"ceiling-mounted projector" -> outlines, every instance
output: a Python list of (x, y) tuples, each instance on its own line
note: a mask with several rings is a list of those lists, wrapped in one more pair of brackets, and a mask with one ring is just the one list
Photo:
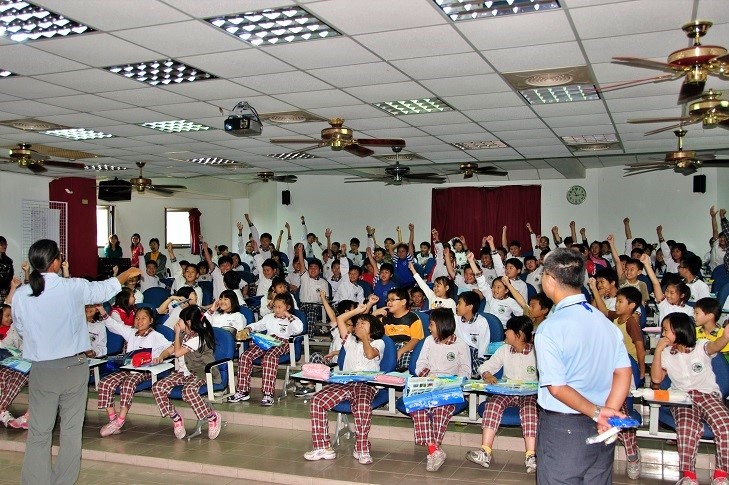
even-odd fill
[(232, 135), (241, 137), (244, 136), (258, 136), (262, 134), (262, 126), (261, 122), (248, 115), (231, 115), (224, 121), (224, 130)]

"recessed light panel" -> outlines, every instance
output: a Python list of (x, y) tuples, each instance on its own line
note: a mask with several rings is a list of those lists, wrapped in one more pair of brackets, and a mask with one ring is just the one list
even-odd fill
[(84, 170), (104, 171), (120, 171), (127, 170), (127, 167), (125, 167), (103, 164), (92, 164), (88, 165), (85, 165)]
[(298, 152), (289, 152), (287, 153), (269, 154), (265, 156), (269, 157), (283, 160), (304, 159), (308, 159), (317, 158), (317, 157), (308, 153)]
[(598, 134), (596, 135), (587, 135), (565, 136), (560, 137), (566, 145), (590, 145), (595, 144), (616, 143), (618, 142), (616, 134)]
[(185, 161), (199, 164), (206, 165), (231, 165), (236, 164), (240, 165), (240, 162), (228, 159), (215, 157), (205, 157), (201, 158), (188, 159)]
[(439, 98), (430, 98), (381, 102), (372, 104), (375, 107), (394, 115), (420, 114), (453, 111), (452, 107)]
[(0, 78), (3, 78), (13, 76), (16, 74), (12, 72), (11, 71), (0, 68)]
[(455, 143), (452, 145), (462, 150), (476, 150), (489, 149), (508, 148), (508, 145), (503, 142), (499, 140), (493, 140), (489, 141), (474, 141)]
[(215, 76), (176, 60), (172, 59), (154, 60), (153, 61), (106, 67), (104, 69), (116, 74), (141, 82), (154, 86), (163, 85), (171, 85), (203, 80), (214, 79), (217, 77)]
[(444, 12), (453, 21), (469, 20), (525, 13), (545, 11), (560, 8), (560, 3), (556, 0), (495, 0), (491, 1), (457, 0), (433, 0)]
[(97, 132), (92, 130), (88, 130), (84, 128), (68, 128), (66, 129), (60, 129), (43, 131), (40, 133), (44, 134), (74, 140), (86, 140), (108, 138), (114, 137), (113, 135), (101, 132)]
[(588, 84), (573, 85), (520, 90), (520, 94), (531, 104), (542, 104), (561, 103), (582, 101), (599, 100), (600, 98), (594, 85)]
[(16, 42), (22, 42), (28, 40), (34, 40), (94, 32), (92, 28), (28, 2), (15, 0), (1, 0), (0, 5), (0, 36), (6, 37)]
[(197, 131), (204, 131), (212, 129), (211, 127), (185, 120), (171, 120), (169, 121), (162, 121), (142, 123), (141, 126), (169, 133), (175, 133)]
[(206, 19), (206, 21), (254, 46), (283, 44), (332, 37), (341, 35), (339, 32), (302, 8), (297, 6), (291, 6), (274, 9), (268, 9)]

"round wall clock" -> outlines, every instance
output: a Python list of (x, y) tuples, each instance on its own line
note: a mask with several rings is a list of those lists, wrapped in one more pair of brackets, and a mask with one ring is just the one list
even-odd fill
[(585, 188), (579, 185), (574, 185), (567, 190), (566, 197), (569, 202), (574, 205), (578, 205), (584, 202), (586, 198), (587, 194)]

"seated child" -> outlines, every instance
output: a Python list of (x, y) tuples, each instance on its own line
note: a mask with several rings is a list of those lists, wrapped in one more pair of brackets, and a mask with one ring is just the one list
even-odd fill
[[(724, 331), (724, 327), (717, 325), (722, 313), (721, 307), (718, 301), (714, 298), (700, 298), (694, 305), (693, 313), (696, 326), (696, 338), (714, 341), (723, 335)], [(719, 351), (729, 358), (729, 344)]]
[(116, 296), (115, 299), (110, 316), (119, 323), (130, 327), (134, 326), (136, 307), (135, 309), (136, 298), (134, 292), (129, 288), (125, 286), (121, 290)]
[(523, 315), (523, 309), (511, 295), (509, 288), (513, 288), (514, 281), (507, 276), (504, 276), (493, 281), (491, 287), (488, 286), (483, 275), (478, 269), (475, 264), (473, 253), (469, 253), (468, 260), (475, 273), (479, 288), (486, 301), (485, 312), (490, 313), (498, 317), (501, 321), (505, 328), (506, 323), (511, 316), (519, 316)]
[(472, 291), (467, 291), (462, 293), (458, 297), (458, 302), (456, 308), (456, 335), (469, 346), (471, 361), (472, 376), (478, 376), (478, 366), (482, 364), (486, 359), (486, 355), (490, 341), (490, 329), (488, 322), (484, 316), (478, 313), (480, 302), (479, 295)]
[(709, 297), (711, 292), (709, 286), (701, 278), (701, 272), (702, 262), (701, 258), (695, 255), (685, 255), (678, 266), (678, 272), (681, 277), (690, 290), (691, 296), (687, 302), (693, 303), (702, 298)]
[[(322, 459), (329, 460), (336, 458), (336, 451), (332, 449), (329, 436), (328, 411), (341, 402), (350, 401), (356, 429), (356, 440), (353, 455), (359, 463), (365, 465), (373, 463), (368, 435), (371, 426), (372, 408), (371, 404), (376, 392), (375, 387), (362, 382), (354, 382), (346, 384), (331, 384), (326, 386), (312, 397), (310, 409), (313, 449), (303, 455), (306, 460), (313, 461)], [(379, 371), (382, 357), (385, 349), (383, 325), (378, 319), (366, 313), (368, 307), (361, 303), (358, 307), (341, 315), (337, 323), (346, 353), (343, 367), (343, 371)], [(353, 329), (348, 328), (344, 323), (351, 318), (356, 323)]]
[[(456, 337), (456, 322), (452, 311), (445, 308), (437, 308), (431, 312), (429, 323), (429, 329), (432, 334), (425, 339), (416, 364), (416, 374), (421, 377), (435, 377), (451, 375), (470, 377), (471, 373), (470, 354), (467, 343)], [(415, 439), (416, 444), (427, 447), (428, 451), (426, 463), (426, 471), (435, 472), (442, 466), (446, 458), (446, 454), (441, 447), (448, 424), (455, 410), (455, 405), (449, 404), (415, 411), (410, 415), (413, 420)]]
[[(28, 382), (29, 375), (0, 365), (0, 422), (6, 427), (28, 430), (29, 413), (28, 412), (16, 418), (12, 415), (8, 409), (17, 395)], [(8, 325), (9, 329), (5, 338), (0, 341), (0, 349), (16, 349), (22, 351), (23, 347), (23, 340), (15, 326)], [(10, 310), (10, 306), (3, 304), (3, 315), (6, 306)], [(10, 323), (12, 323), (12, 316), (10, 316)]]
[(247, 323), (245, 316), (240, 313), (240, 307), (237, 295), (231, 290), (226, 290), (221, 293), (219, 298), (213, 302), (211, 306), (207, 311), (207, 318), (213, 327), (222, 328), (228, 330), (235, 335), (246, 327)]
[(411, 301), (411, 311), (424, 311), (428, 310), (425, 299), (425, 295), (423, 291), (419, 286), (415, 286), (409, 290), (410, 297)]
[[(514, 406), (518, 406), (525, 445), (525, 465), (527, 473), (535, 473), (537, 465), (536, 460), (536, 436), (538, 417), (536, 395), (516, 396), (497, 395), (489, 397), (483, 414), (482, 427), (482, 445), (480, 449), (467, 451), (466, 459), (486, 468), (490, 467), (494, 440), (505, 409)], [(494, 375), (503, 368), (503, 378), (507, 380), (516, 380), (530, 382), (537, 382), (536, 355), (533, 349), (533, 338), (532, 323), (527, 316), (516, 316), (508, 319), (505, 335), (505, 345), (499, 348), (492, 357), (481, 365), (478, 370), (484, 381), (491, 384), (499, 382)]]
[(693, 308), (686, 304), (690, 297), (690, 290), (686, 284), (679, 280), (673, 279), (669, 279), (664, 293), (650, 263), (649, 255), (645, 254), (640, 258), (653, 285), (654, 293), (659, 312), (658, 321), (663, 322), (667, 315), (674, 312), (683, 313), (690, 316), (693, 316)]
[[(215, 360), (214, 353), (216, 343), (213, 328), (204, 316), (203, 310), (197, 306), (190, 306), (182, 311), (179, 319), (175, 325), (175, 342), (165, 350), (152, 362), (159, 363), (172, 356), (176, 357), (176, 371), (171, 375), (156, 382), (152, 388), (152, 393), (162, 415), (172, 417), (174, 434), (179, 439), (183, 439), (186, 434), (183, 418), (170, 402), (169, 393), (175, 386), (183, 386), (182, 394), (183, 400), (191, 406), (198, 420), (208, 420), (208, 437), (213, 440), (220, 434), (222, 418), (199, 393), (201, 387), (206, 384), (205, 377), (205, 367)], [(221, 383), (221, 377), (217, 368), (212, 368), (214, 383)]]
[(236, 271), (230, 270), (223, 275), (223, 285), (225, 289), (233, 291), (236, 295), (240, 304), (245, 306), (245, 299), (248, 293), (248, 288), (247, 284)]
[(0, 307), (2, 313), (0, 321), (0, 340), (5, 339), (11, 327), (12, 323), (12, 314), (10, 305), (2, 304)]
[(404, 288), (393, 288), (386, 294), (386, 307), (377, 309), (372, 314), (381, 319), (384, 325), (386, 335), (393, 339), (397, 348), (397, 369), (404, 370), (408, 369), (411, 353), (418, 342), (424, 338), (424, 330), (422, 322), (416, 314), (410, 311), (409, 292)]
[(408, 264), (412, 275), (417, 285), (423, 292), (428, 299), (429, 309), (442, 308), (449, 308), (455, 315), (456, 309), (456, 304), (452, 297), (453, 289), (452, 281), (447, 278), (442, 276), (435, 278), (432, 290), (417, 272), (412, 262)]
[[(106, 409), (109, 417), (109, 422), (101, 428), (100, 433), (103, 438), (120, 432), (133, 399), (137, 385), (151, 378), (151, 373), (120, 370), (104, 377), (98, 384), (98, 394), (97, 403), (98, 409)], [(101, 305), (86, 309), (88, 314), (92, 309), (99, 314), (102, 322), (108, 330), (122, 337), (125, 341), (125, 353), (131, 352), (142, 349), (152, 349), (152, 357), (156, 358), (172, 344), (161, 334), (153, 329), (154, 316), (152, 310), (147, 307), (142, 307), (136, 311), (134, 329), (119, 323), (108, 315)], [(119, 389), (120, 397), (120, 410), (117, 415), (114, 403), (114, 394), (116, 389)]]
[(91, 344), (91, 348), (86, 353), (87, 357), (92, 358), (104, 357), (107, 353), (107, 341), (106, 328), (97, 305), (85, 305), (85, 314), (88, 325), (89, 335)]
[(173, 329), (179, 318), (181, 311), (190, 306), (198, 305), (198, 295), (195, 288), (188, 286), (183, 286), (177, 290), (175, 294), (167, 298), (157, 309), (158, 315), (168, 314), (168, 318), (165, 320), (164, 325)]
[[(273, 278), (267, 295), (262, 298), (261, 301), (259, 313), (261, 317), (273, 313), (274, 296), (282, 294), (290, 294), (288, 285), (284, 278), (278, 276)], [(294, 309), (298, 309), (298, 307), (295, 300), (293, 300), (294, 304)]]
[(250, 323), (243, 331), (239, 332), (237, 339), (242, 340), (248, 339), (253, 331), (259, 332), (266, 331), (267, 335), (274, 337), (282, 342), (282, 345), (265, 351), (253, 343), (239, 356), (237, 392), (228, 398), (228, 402), (234, 403), (250, 400), (250, 381), (253, 363), (256, 358), (262, 357), (262, 395), (261, 406), (272, 406), (274, 402), (274, 393), (279, 357), (289, 351), (289, 337), (299, 334), (303, 331), (303, 322), (293, 314), (294, 308), (293, 298), (289, 293), (276, 295), (273, 300), (273, 313), (264, 316), (257, 322)]

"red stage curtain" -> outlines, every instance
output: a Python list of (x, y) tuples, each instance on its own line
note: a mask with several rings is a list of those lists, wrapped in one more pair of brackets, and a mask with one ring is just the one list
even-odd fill
[(502, 226), (507, 225), (507, 236), (509, 241), (516, 240), (521, 242), (523, 252), (531, 251), (529, 234), (525, 223), (530, 222), (536, 234), (541, 234), (541, 186), (525, 186), (518, 185), (499, 187), (464, 187), (441, 189), (433, 189), (432, 202), (431, 225), (438, 230), (442, 242), (454, 237), (464, 235), (469, 248), (475, 252), (481, 247), (482, 237), (492, 234), (496, 247), (501, 246)]
[(201, 217), (201, 212), (196, 208), (194, 208), (189, 211), (190, 235), (191, 239), (190, 243), (191, 245), (190, 250), (191, 254), (200, 253), (201, 235), (201, 225), (200, 221)]

